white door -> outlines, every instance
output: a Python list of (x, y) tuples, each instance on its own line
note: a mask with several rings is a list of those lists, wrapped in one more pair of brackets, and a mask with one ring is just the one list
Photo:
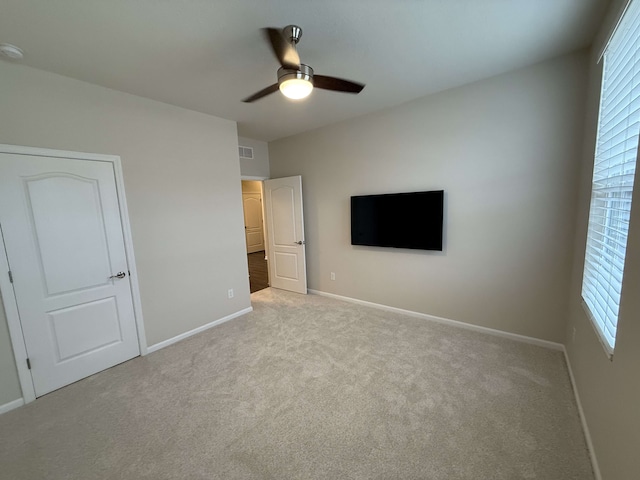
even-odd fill
[(113, 164), (107, 162), (0, 153), (0, 224), (13, 281), (13, 287), (36, 394), (39, 396), (139, 355), (139, 349)]
[(263, 227), (262, 204), (261, 195), (258, 193), (243, 193), (243, 206), (245, 226), (245, 232), (247, 249), (247, 253), (252, 253), (265, 250), (264, 242)]
[(269, 254), (269, 270), (270, 286), (299, 293), (307, 294), (304, 230), (301, 175), (264, 181), (264, 186)]

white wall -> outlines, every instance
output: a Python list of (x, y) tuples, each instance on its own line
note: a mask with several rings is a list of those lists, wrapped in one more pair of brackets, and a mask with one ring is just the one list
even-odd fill
[[(272, 177), (302, 174), (309, 286), (314, 289), (558, 342), (564, 339), (570, 277), (577, 190), (577, 172), (581, 145), (586, 82), (586, 51), (424, 98), (404, 105), (270, 143), (269, 148)], [(443, 253), (350, 246), (350, 195), (426, 190), (445, 189), (445, 248)], [(336, 281), (330, 281), (330, 272), (336, 272)], [(420, 212), (415, 212), (415, 221), (420, 222)]]
[[(245, 251), (236, 123), (22, 66), (0, 62), (0, 143), (109, 154), (121, 156), (139, 278), (146, 334), (150, 346), (250, 306), (247, 263)], [(12, 400), (16, 391), (12, 365), (7, 367), (7, 356), (3, 353), (0, 357), (1, 402)], [(235, 289), (235, 298), (227, 299), (228, 288)], [(6, 336), (6, 328), (2, 325), (0, 337)], [(0, 338), (0, 346), (7, 342)]]
[(570, 301), (570, 314), (566, 332), (568, 356), (576, 379), (577, 387), (603, 480), (626, 480), (638, 477), (640, 470), (640, 338), (640, 231), (640, 176), (636, 174), (623, 287), (619, 315), (618, 331), (614, 357), (612, 361), (607, 358), (592, 326), (581, 305), (581, 290), (595, 146), (595, 140), (600, 92), (602, 64), (597, 64), (597, 57), (621, 10), (624, 0), (615, 0), (593, 46), (589, 63), (590, 75), (582, 169), (580, 180), (579, 210), (575, 232), (575, 250)]
[(268, 145), (267, 142), (252, 139), (244, 137), (238, 137), (238, 144), (241, 146), (252, 147), (254, 150), (254, 158), (252, 159), (240, 158), (240, 163), (241, 175), (247, 177), (254, 177), (269, 178), (270, 173)]

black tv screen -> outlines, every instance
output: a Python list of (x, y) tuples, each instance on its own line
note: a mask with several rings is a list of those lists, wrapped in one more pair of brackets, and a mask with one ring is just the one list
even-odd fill
[(359, 245), (442, 251), (444, 190), (419, 192), (357, 196), (351, 196), (351, 245)]

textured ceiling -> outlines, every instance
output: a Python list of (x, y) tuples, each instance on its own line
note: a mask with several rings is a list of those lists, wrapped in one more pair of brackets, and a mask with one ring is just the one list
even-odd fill
[[(0, 0), (0, 42), (14, 43), (25, 50), (27, 65), (144, 97), (237, 121), (240, 135), (268, 141), (380, 109), (567, 53), (589, 45), (603, 16), (608, 0), (345, 0), (338, 1), (270, 0)], [(305, 101), (293, 102), (276, 93), (253, 104), (243, 104), (241, 99), (276, 81), (277, 64), (259, 30), (266, 26), (282, 27), (293, 23), (302, 27), (303, 35), (298, 49), (303, 63), (311, 65), (317, 73), (338, 76), (366, 83), (365, 91), (356, 96), (317, 90)]]

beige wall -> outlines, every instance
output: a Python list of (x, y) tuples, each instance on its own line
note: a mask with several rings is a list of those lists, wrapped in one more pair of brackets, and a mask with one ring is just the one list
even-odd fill
[[(582, 52), (441, 93), (394, 108), (270, 143), (269, 148), (272, 177), (302, 174), (309, 288), (558, 342), (564, 341), (574, 230), (578, 164), (582, 134), (587, 54)], [(445, 189), (445, 247), (443, 253), (366, 247), (350, 246), (350, 195)], [(336, 272), (336, 281), (330, 281), (330, 272)], [(420, 212), (415, 212), (415, 221), (420, 222)]]
[(606, 480), (626, 480), (639, 477), (640, 467), (640, 352), (640, 261), (640, 178), (636, 175), (634, 191), (634, 202), (631, 218), (615, 352), (612, 362), (607, 358), (591, 324), (581, 305), (581, 290), (594, 154), (601, 78), (601, 66), (596, 63), (598, 54), (620, 11), (623, 1), (617, 0), (612, 3), (609, 14), (593, 47), (590, 62), (590, 76), (584, 147), (582, 158), (581, 184), (575, 241), (575, 251), (570, 300), (570, 312), (567, 330), (567, 350), (602, 476)]
[(238, 137), (238, 144), (242, 146), (251, 147), (254, 149), (254, 158), (250, 159), (240, 158), (240, 167), (242, 176), (251, 177), (269, 178), (270, 172), (268, 146), (267, 142), (252, 139), (244, 137)]
[[(121, 155), (139, 279), (146, 334), (150, 346), (250, 306), (247, 263), (245, 252), (236, 123), (156, 102), (22, 66), (0, 62), (0, 143), (109, 154)], [(11, 400), (16, 394), (14, 365), (9, 365), (4, 350), (0, 358), (1, 402)], [(0, 332), (0, 345), (7, 344), (4, 320)], [(226, 291), (232, 287), (236, 297), (228, 300)]]

